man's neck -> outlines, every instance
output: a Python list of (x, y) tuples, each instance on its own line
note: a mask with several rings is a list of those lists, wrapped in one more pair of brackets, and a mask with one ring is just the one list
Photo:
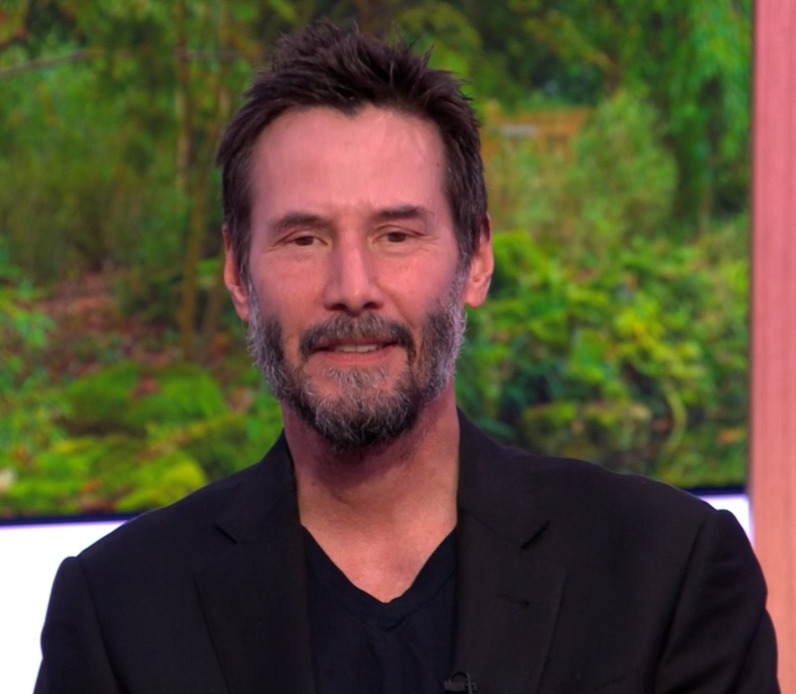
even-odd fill
[(285, 430), (294, 464), (301, 521), (330, 557), (355, 585), (381, 600), (392, 599), (407, 589), (429, 556), (456, 524), (456, 494), (458, 475), (458, 420), (452, 386), (422, 410), (414, 427), (396, 441), (376, 449), (343, 454), (338, 453), (292, 412), (284, 410)]

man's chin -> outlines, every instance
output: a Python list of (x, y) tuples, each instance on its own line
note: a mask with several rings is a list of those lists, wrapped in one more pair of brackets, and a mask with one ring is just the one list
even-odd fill
[(394, 393), (372, 394), (365, 399), (350, 397), (327, 398), (319, 401), (305, 398), (287, 404), (337, 452), (347, 452), (383, 446), (393, 442), (412, 428), (417, 419), (420, 406), (419, 398)]

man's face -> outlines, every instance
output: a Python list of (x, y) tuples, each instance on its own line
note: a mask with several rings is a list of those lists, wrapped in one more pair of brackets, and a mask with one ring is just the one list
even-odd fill
[(277, 399), (300, 415), (340, 451), (388, 442), (411, 428), (423, 406), (449, 387), (464, 328), (463, 303), (479, 304), (487, 288), (473, 277), (484, 272), (483, 248), (467, 270), (460, 266), (449, 206), (443, 188), (445, 161), (441, 139), (431, 123), (392, 111), (368, 107), (353, 117), (324, 107), (286, 113), (268, 127), (256, 145), (252, 170), (252, 227), (248, 282), (241, 283), (228, 256), (227, 278), (239, 315), (250, 322), (249, 345)]

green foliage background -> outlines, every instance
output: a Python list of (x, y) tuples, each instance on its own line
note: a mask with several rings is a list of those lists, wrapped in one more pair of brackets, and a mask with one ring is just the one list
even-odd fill
[[(325, 15), (381, 35), (395, 22), (420, 49), (434, 45), (433, 63), (466, 76), (483, 124), (497, 264), (490, 300), (470, 317), (468, 340), (458, 368), (458, 395), (463, 409), (498, 438), (536, 451), (584, 457), (612, 468), (649, 474), (686, 487), (744, 484), (746, 451), (747, 258), (750, 1), (506, 0), (326, 2), (302, 0), (5, 0), (0, 7), (0, 393), (0, 516), (132, 511), (160, 505), (258, 459), (281, 429), (278, 406), (262, 388), (243, 348), (240, 327), (224, 297), (220, 279), (218, 177), (211, 164), (217, 133), (277, 35)], [(566, 115), (583, 108), (589, 116), (558, 146), (510, 134), (510, 126), (541, 114)], [(68, 293), (100, 276), (103, 302), (80, 312)]]

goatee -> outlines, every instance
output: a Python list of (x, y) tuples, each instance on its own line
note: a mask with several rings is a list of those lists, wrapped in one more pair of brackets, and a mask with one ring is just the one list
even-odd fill
[[(268, 386), (276, 398), (294, 411), (326, 440), (336, 452), (343, 453), (388, 444), (410, 430), (414, 425), (422, 408), (439, 395), (453, 376), (457, 356), (463, 340), (466, 318), (460, 302), (461, 281), (456, 281), (444, 304), (439, 303), (428, 315), (422, 327), (419, 345), (404, 325), (370, 312), (355, 317), (342, 313), (307, 330), (300, 338), (298, 364), (289, 364), (284, 352), (281, 326), (275, 318), (263, 316), (253, 285), (249, 283), (250, 316), (247, 337), (249, 349)], [(370, 341), (382, 343), (389, 342), (405, 350), (407, 362), (391, 389), (384, 385), (389, 375), (384, 368), (327, 367), (324, 375), (339, 385), (334, 395), (321, 395), (303, 368), (315, 350), (325, 345), (349, 340)]]

